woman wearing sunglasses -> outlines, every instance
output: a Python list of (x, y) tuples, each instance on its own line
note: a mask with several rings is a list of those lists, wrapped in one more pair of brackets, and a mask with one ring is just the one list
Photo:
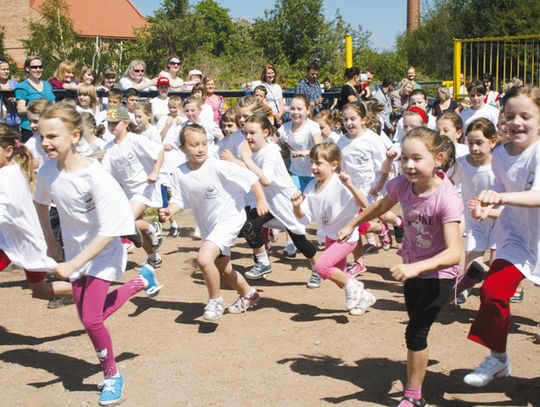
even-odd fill
[(52, 86), (48, 82), (41, 79), (43, 71), (42, 59), (38, 56), (30, 56), (25, 60), (24, 69), (26, 73), (27, 79), (17, 84), (15, 90), (15, 95), (18, 113), (21, 118), (21, 140), (23, 143), (32, 137), (33, 132), (30, 128), (30, 124), (26, 114), (28, 105), (32, 100), (45, 99), (55, 102), (56, 97), (53, 92)]
[(141, 60), (132, 60), (129, 65), (125, 71), (123, 76), (120, 80), (119, 84), (122, 91), (125, 91), (130, 88), (134, 88), (140, 91), (143, 90), (156, 90), (156, 79), (150, 79), (145, 76), (146, 70), (146, 64)]
[(184, 90), (184, 83), (183, 79), (178, 76), (178, 74), (182, 66), (182, 60), (176, 56), (172, 56), (168, 58), (166, 69), (165, 69), (159, 73), (158, 77), (165, 77), (169, 79), (170, 86), (171, 90), (175, 91), (179, 91)]

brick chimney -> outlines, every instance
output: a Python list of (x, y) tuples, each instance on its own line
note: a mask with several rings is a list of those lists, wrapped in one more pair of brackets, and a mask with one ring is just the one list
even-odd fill
[(407, 31), (413, 31), (417, 29), (419, 25), (420, 17), (420, 0), (407, 0)]

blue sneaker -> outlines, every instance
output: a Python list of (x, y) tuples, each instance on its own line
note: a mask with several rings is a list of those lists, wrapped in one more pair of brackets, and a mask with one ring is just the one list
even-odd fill
[(162, 287), (159, 283), (155, 275), (154, 268), (148, 264), (144, 264), (141, 268), (138, 274), (140, 276), (148, 283), (145, 288), (145, 292), (151, 297), (158, 296), (159, 292)]
[(112, 404), (117, 402), (121, 400), (123, 396), (123, 391), (125, 386), (125, 382), (123, 377), (118, 372), (115, 377), (107, 378), (98, 386), (101, 390), (98, 402), (103, 406)]

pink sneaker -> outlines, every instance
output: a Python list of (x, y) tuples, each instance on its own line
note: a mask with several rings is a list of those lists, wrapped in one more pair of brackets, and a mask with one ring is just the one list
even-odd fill
[(347, 274), (352, 278), (354, 278), (359, 275), (367, 271), (367, 269), (362, 258), (361, 258), (347, 266), (346, 273)]
[(388, 250), (391, 248), (392, 244), (392, 239), (390, 235), (389, 230), (385, 222), (380, 222), (381, 225), (383, 229), (382, 230), (380, 234), (379, 232), (379, 239), (383, 250)]

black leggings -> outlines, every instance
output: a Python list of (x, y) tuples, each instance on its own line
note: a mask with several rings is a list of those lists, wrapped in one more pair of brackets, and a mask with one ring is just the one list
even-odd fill
[(430, 328), (441, 309), (449, 300), (454, 282), (454, 279), (440, 279), (432, 278), (428, 279), (414, 278), (406, 281), (404, 287), (404, 296), (409, 319), (405, 334), (407, 348), (412, 351), (420, 351), (427, 348), (427, 338)]
[[(275, 218), (270, 212), (263, 216), (258, 216), (256, 208), (251, 208), (246, 210), (247, 212), (247, 219), (240, 233), (246, 240), (249, 246), (254, 249), (258, 249), (264, 245), (261, 234), (261, 229), (265, 223)], [(287, 229), (287, 232), (298, 249), (306, 258), (310, 259), (314, 257), (316, 253), (316, 247), (307, 239), (305, 235), (299, 235), (294, 233)]]

